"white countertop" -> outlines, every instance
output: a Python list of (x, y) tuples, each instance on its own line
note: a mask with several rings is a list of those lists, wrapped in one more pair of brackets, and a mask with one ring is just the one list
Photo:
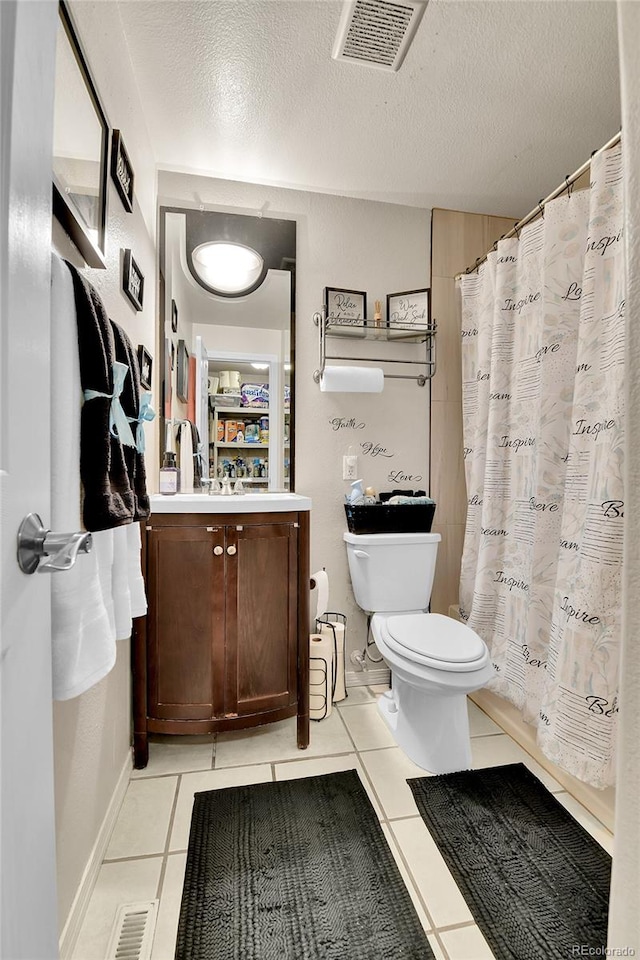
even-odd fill
[(211, 495), (203, 493), (165, 495), (153, 494), (150, 499), (152, 514), (198, 513), (212, 514), (223, 513), (272, 513), (295, 511), (310, 511), (312, 503), (311, 499), (294, 493), (268, 493), (246, 493), (242, 495)]

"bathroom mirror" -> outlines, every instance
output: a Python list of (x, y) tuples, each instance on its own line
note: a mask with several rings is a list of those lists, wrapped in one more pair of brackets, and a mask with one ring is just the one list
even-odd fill
[(89, 266), (105, 268), (106, 203), (107, 179), (108, 123), (75, 30), (67, 5), (60, 2), (56, 50), (53, 161), (53, 212), (75, 244)]
[[(165, 449), (176, 450), (176, 438), (181, 422), (188, 419), (196, 423), (200, 440), (200, 462), (203, 478), (241, 480), (247, 493), (294, 490), (294, 383), (296, 222), (220, 211), (160, 206), (160, 332), (161, 390), (161, 460)], [(177, 391), (177, 352), (179, 341), (184, 341), (190, 358), (188, 391)]]

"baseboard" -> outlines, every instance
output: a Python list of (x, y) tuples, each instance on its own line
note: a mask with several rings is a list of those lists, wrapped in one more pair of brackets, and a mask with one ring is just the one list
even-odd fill
[(72, 956), (105, 853), (130, 780), (132, 768), (132, 757), (129, 753), (120, 775), (74, 899), (59, 940), (59, 950), (60, 960), (69, 960)]
[(347, 671), (345, 675), (345, 682), (347, 687), (354, 686), (372, 685), (385, 684), (389, 684), (390, 673), (389, 669), (385, 667), (377, 667), (373, 669), (369, 668), (362, 671)]

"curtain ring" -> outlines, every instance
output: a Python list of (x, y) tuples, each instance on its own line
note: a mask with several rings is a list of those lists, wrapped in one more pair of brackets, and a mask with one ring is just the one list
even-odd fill
[(567, 194), (568, 198), (571, 196), (573, 188), (573, 184), (570, 183), (569, 179), (569, 175), (565, 175), (565, 181), (567, 190)]
[(477, 257), (475, 263), (475, 267), (476, 273), (479, 269), (480, 262), (482, 259), (482, 257)]
[(543, 199), (538, 200), (538, 205), (541, 216), (544, 218), (544, 212)]
[(498, 239), (494, 243), (492, 248), (494, 252), (497, 252)]
[(518, 227), (518, 223), (517, 221), (514, 225), (513, 230), (517, 239), (519, 240), (519, 232)]

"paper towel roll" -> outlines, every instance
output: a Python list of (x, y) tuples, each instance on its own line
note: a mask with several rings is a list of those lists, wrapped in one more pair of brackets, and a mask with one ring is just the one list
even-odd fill
[(384, 376), (382, 368), (347, 366), (326, 366), (320, 381), (320, 391), (325, 392), (369, 392), (373, 393), (382, 392), (384, 384)]
[(310, 656), (309, 671), (310, 693), (310, 720), (321, 720), (330, 715), (332, 710), (333, 664), (333, 638), (313, 633), (310, 637)]
[(328, 637), (332, 645), (334, 661), (333, 666), (333, 694), (332, 698), (334, 703), (344, 700), (347, 696), (345, 681), (345, 658), (344, 653), (345, 631), (344, 623), (333, 621), (321, 625), (320, 630), (320, 634), (323, 638)]
[(329, 590), (328, 575), (324, 569), (312, 574), (312, 578), (315, 582), (316, 596), (316, 610), (314, 619), (321, 617), (326, 611), (328, 607)]

